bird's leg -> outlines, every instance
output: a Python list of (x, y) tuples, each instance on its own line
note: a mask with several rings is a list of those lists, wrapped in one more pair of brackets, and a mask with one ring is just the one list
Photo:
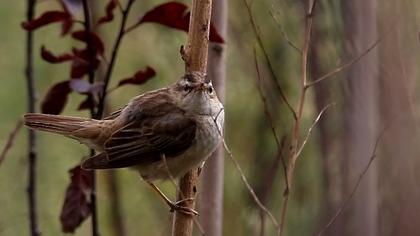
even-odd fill
[(171, 201), (156, 185), (148, 181), (146, 181), (159, 195), (167, 204), (171, 209), (171, 212), (176, 211), (180, 212), (187, 215), (198, 215), (198, 212), (193, 209), (186, 207), (182, 206), (183, 203), (187, 201), (191, 201), (195, 199), (191, 198), (184, 199), (176, 202)]

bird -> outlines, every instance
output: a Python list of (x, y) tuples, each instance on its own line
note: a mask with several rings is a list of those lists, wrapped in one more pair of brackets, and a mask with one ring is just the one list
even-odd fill
[(224, 108), (217, 95), (212, 83), (204, 73), (198, 72), (191, 72), (185, 74), (175, 83), (167, 87), (147, 92), (131, 99), (127, 105), (101, 120), (97, 119), (48, 114), (30, 113), (24, 115), (24, 124), (32, 129), (58, 134), (74, 139), (96, 151), (96, 155), (83, 160), (80, 166), (84, 169), (108, 169), (130, 167), (138, 171), (143, 179), (157, 192), (173, 211), (178, 211), (188, 214), (198, 214), (195, 210), (184, 207), (181, 202), (172, 202), (154, 183), (155, 181), (181, 177), (189, 171), (201, 165), (215, 150), (223, 138), (224, 118)]

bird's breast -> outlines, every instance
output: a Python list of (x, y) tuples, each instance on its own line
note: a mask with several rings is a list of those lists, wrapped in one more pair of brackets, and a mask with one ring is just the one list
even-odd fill
[(196, 134), (192, 145), (188, 149), (178, 156), (166, 158), (166, 164), (162, 161), (156, 162), (148, 166), (139, 166), (138, 170), (144, 178), (150, 181), (158, 179), (165, 179), (169, 178), (168, 171), (172, 177), (176, 178), (182, 176), (190, 170), (197, 167), (206, 160), (209, 155), (213, 153), (222, 140), (224, 121), (224, 114), (222, 110), (217, 116), (201, 115), (196, 118)]

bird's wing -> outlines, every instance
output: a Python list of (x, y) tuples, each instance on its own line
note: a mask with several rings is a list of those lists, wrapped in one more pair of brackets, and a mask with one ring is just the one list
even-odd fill
[[(195, 137), (196, 129), (196, 124), (194, 120), (185, 116), (184, 112), (171, 103), (160, 104), (160, 111), (152, 114), (144, 110), (134, 117), (132, 121), (115, 132), (111, 136), (105, 143), (105, 152), (101, 155), (93, 157), (85, 163), (85, 167), (94, 169), (99, 168), (117, 168), (149, 163), (160, 160), (162, 154), (169, 158), (181, 154), (192, 145)], [(100, 158), (103, 160), (95, 162), (95, 158)], [(107, 163), (104, 162), (104, 154), (106, 155)], [(99, 163), (102, 165), (97, 165), (93, 163)]]
[(112, 120), (118, 117), (124, 109), (125, 108), (128, 106), (125, 106), (113, 112), (107, 116), (102, 119), (104, 120)]

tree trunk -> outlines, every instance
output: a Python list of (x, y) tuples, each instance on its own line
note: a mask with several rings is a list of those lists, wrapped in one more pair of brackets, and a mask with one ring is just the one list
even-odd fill
[[(322, 212), (323, 216), (319, 222), (320, 227), (323, 227), (334, 214), (340, 205), (338, 193), (340, 182), (339, 178), (336, 178), (338, 166), (340, 160), (336, 160), (333, 153), (334, 139), (332, 135), (332, 130), (330, 124), (332, 120), (330, 117), (335, 108), (318, 121), (319, 137), (319, 146), (322, 163), (323, 182), (324, 190), (325, 191), (323, 205), (325, 210)], [(312, 39), (311, 43), (312, 47), (310, 54), (309, 68), (312, 80), (313, 79), (319, 78), (327, 72), (328, 70), (323, 62), (326, 59), (324, 54), (325, 44), (331, 43), (326, 32), (322, 32), (323, 26), (320, 26), (321, 22), (315, 17), (316, 22), (314, 25)], [(325, 106), (333, 102), (331, 92), (334, 88), (335, 83), (329, 82), (323, 82), (316, 85), (313, 88), (315, 96), (315, 106), (318, 114), (325, 108)], [(344, 231), (342, 218), (338, 218), (332, 226), (326, 231), (325, 235), (343, 235)], [(317, 17), (326, 14), (323, 8), (322, 9), (323, 4), (318, 4)]]
[(398, 17), (392, 17), (401, 12), (411, 12), (408, 8), (413, 6), (394, 0), (383, 4), (383, 13), (380, 17), (381, 31), (384, 35), (380, 45), (380, 63), (381, 67), (380, 74), (381, 90), (380, 97), (381, 119), (383, 126), (389, 127), (384, 135), (381, 147), (381, 156), (379, 160), (381, 170), (379, 184), (382, 197), (380, 206), (381, 212), (379, 220), (380, 224), (379, 235), (400, 235), (409, 236), (419, 235), (420, 229), (418, 222), (420, 215), (420, 206), (418, 202), (420, 198), (419, 179), (418, 171), (420, 163), (418, 156), (419, 151), (418, 144), (419, 137), (416, 112), (413, 107), (413, 83), (418, 77), (418, 58), (413, 58), (412, 49), (418, 47), (417, 37), (406, 37), (411, 35), (415, 20), (408, 15), (402, 15)]
[[(202, 172), (202, 181), (199, 202), (200, 222), (203, 227), (206, 236), (222, 236), (223, 210), (223, 188), (224, 166), (224, 150), (221, 145), (206, 162)], [(208, 74), (214, 85), (218, 96), (222, 103), (224, 102), (225, 84), (225, 78), (226, 72), (225, 68), (226, 54), (226, 44), (222, 44), (210, 43), (209, 47), (208, 68)], [(227, 32), (227, 0), (214, 0), (212, 8), (212, 23), (218, 31), (221, 36), (226, 40)]]
[[(345, 94), (343, 112), (344, 119), (343, 146), (343, 159), (347, 162), (343, 168), (347, 178), (346, 182), (347, 190), (344, 194), (344, 199), (349, 194), (361, 172), (367, 166), (372, 154), (378, 134), (376, 131), (377, 115), (377, 90), (378, 58), (376, 48), (349, 69), (348, 77), (344, 83), (346, 87)], [(377, 40), (377, 4), (376, 0), (357, 0), (349, 1), (343, 0), (342, 5), (343, 9), (345, 38), (347, 41), (346, 50), (347, 60), (354, 58), (361, 54)], [(377, 178), (376, 163), (373, 164), (368, 171), (358, 189), (349, 209), (351, 209), (348, 215), (347, 228), (346, 232), (350, 235), (366, 235), (373, 236), (377, 235), (377, 220), (378, 216), (377, 211), (378, 200), (377, 191)]]

